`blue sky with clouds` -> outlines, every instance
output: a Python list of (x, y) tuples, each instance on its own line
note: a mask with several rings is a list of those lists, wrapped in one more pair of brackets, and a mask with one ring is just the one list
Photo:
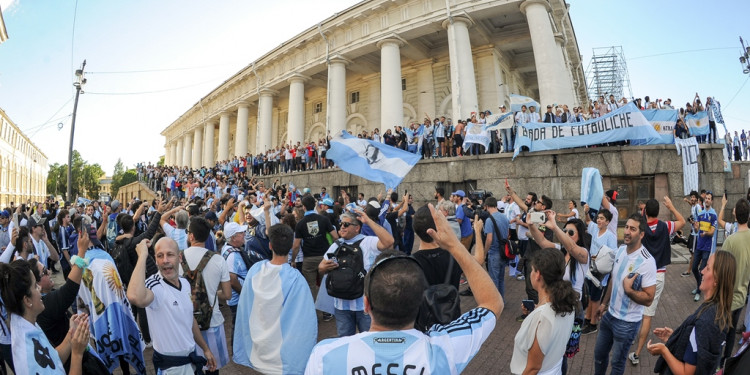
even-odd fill
[[(88, 82), (80, 99), (76, 129), (75, 146), (88, 161), (98, 163), (110, 174), (119, 156), (128, 166), (144, 160), (155, 161), (163, 152), (164, 139), (158, 133), (207, 93), (260, 56), (318, 22), (357, 3), (351, 0), (294, 1), (280, 0), (273, 2), (223, 0), (207, 2), (167, 0), (157, 2), (142, 0), (123, 2), (84, 0), (74, 1), (0, 0), (10, 39), (0, 46), (0, 105), (12, 119), (53, 162), (66, 163), (70, 121), (74, 97), (73, 73), (83, 59), (87, 59)], [(750, 1), (687, 2), (683, 1), (654, 1), (608, 2), (589, 0), (572, 0), (570, 11), (585, 69), (594, 47), (621, 46), (627, 59), (633, 93), (635, 97), (672, 98), (673, 102), (682, 105), (698, 92), (702, 96), (716, 96), (722, 103), (729, 130), (750, 129), (750, 119), (743, 113), (750, 101), (750, 87), (738, 61), (740, 50), (738, 36), (743, 35), (750, 39), (750, 28), (743, 19), (750, 13)], [(112, 73), (144, 70), (157, 71), (134, 73)]]

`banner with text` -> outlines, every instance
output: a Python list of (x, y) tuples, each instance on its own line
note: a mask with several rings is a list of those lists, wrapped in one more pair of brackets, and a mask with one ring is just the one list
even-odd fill
[[(642, 110), (641, 112), (644, 116), (651, 124), (656, 132), (660, 135), (663, 144), (674, 144), (674, 128), (675, 128), (678, 116), (678, 110)], [(631, 145), (640, 145), (645, 144), (643, 140), (631, 140)]]
[(518, 155), (522, 147), (527, 147), (530, 152), (578, 147), (636, 139), (643, 140), (643, 144), (660, 144), (662, 139), (641, 112), (632, 102), (604, 116), (580, 123), (536, 123), (518, 124), (514, 158)]

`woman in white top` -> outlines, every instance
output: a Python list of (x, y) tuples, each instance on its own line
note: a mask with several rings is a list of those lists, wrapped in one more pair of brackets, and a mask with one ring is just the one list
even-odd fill
[(576, 296), (570, 282), (563, 280), (564, 270), (564, 258), (561, 252), (554, 248), (544, 248), (533, 253), (528, 260), (531, 271), (529, 276), (532, 286), (539, 293), (539, 303), (536, 307), (525, 319), (515, 337), (513, 353), (510, 366), (511, 374), (523, 374), (532, 373), (549, 375), (562, 373), (563, 357), (572, 331), (577, 303)]
[(571, 211), (568, 214), (558, 213), (557, 214), (558, 221), (570, 221), (574, 219), (580, 219), (579, 211), (576, 209), (577, 205), (575, 201), (574, 200), (570, 200), (568, 205), (568, 209)]

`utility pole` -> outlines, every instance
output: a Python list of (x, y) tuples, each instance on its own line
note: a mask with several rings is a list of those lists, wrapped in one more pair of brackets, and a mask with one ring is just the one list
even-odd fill
[(84, 71), (86, 63), (85, 59), (80, 68), (74, 72), (78, 80), (72, 84), (76, 87), (76, 93), (70, 133), (68, 164), (67, 175), (67, 184), (66, 201), (72, 201), (72, 166), (73, 146), (75, 126), (78, 102), (79, 96), (82, 92), (82, 87), (86, 84), (86, 80), (84, 77)]

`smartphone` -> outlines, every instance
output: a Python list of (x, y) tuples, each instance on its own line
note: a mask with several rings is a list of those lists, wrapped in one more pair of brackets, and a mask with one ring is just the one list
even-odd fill
[(12, 219), (13, 223), (15, 228), (19, 228), (20, 227), (19, 222), (19, 215), (18, 213), (14, 213)]
[(542, 224), (546, 221), (545, 214), (544, 212), (531, 212), (529, 215), (529, 222), (535, 224)]
[(724, 191), (724, 198), (727, 198), (728, 197), (728, 193), (726, 188)]
[(533, 300), (522, 300), (522, 303), (524, 307), (529, 312), (533, 311), (535, 309), (535, 305)]

